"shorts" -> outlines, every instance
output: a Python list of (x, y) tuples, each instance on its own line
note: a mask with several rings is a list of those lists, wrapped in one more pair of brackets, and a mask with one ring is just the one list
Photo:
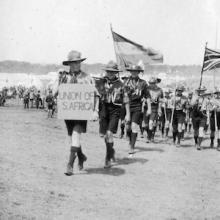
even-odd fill
[(68, 135), (71, 136), (75, 127), (78, 127), (81, 134), (82, 133), (86, 133), (87, 127), (87, 120), (65, 120), (66, 127), (68, 132)]
[(172, 115), (172, 110), (170, 109), (166, 109), (166, 118), (170, 123)]
[(174, 110), (173, 120), (173, 124), (183, 124), (185, 121), (185, 113), (181, 110)]
[(142, 114), (142, 112), (140, 111), (134, 111), (136, 112), (131, 112), (131, 124), (133, 122), (139, 125), (140, 125)]
[[(215, 119), (214, 112), (211, 112), (210, 121), (210, 129), (211, 131), (215, 131)], [(220, 128), (220, 112), (217, 112), (216, 116), (217, 122), (218, 131)]]
[[(149, 122), (150, 120), (155, 121), (157, 122), (159, 118), (158, 117), (158, 111), (157, 110), (153, 110), (151, 114), (149, 115), (147, 115), (147, 111), (144, 112), (144, 123), (147, 128), (149, 124)], [(162, 120), (162, 117), (161, 118)]]
[(112, 132), (113, 134), (117, 133), (118, 125), (118, 124), (120, 117), (121, 108), (120, 106), (116, 106), (112, 104), (104, 104), (105, 106), (105, 116), (104, 114), (101, 118), (100, 116), (99, 126), (100, 124), (99, 133), (105, 135), (108, 130)]
[(53, 104), (48, 104), (48, 109), (51, 110), (53, 109)]
[(122, 105), (120, 111), (120, 120), (124, 120), (126, 115), (126, 112), (125, 105)]
[(204, 116), (197, 117), (193, 117), (192, 121), (193, 127), (194, 130), (198, 130), (200, 128), (198, 127), (203, 127), (203, 129), (206, 125), (207, 121), (207, 116), (203, 115)]

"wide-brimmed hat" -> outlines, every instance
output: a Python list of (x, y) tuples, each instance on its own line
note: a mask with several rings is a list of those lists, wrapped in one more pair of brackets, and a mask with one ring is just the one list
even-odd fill
[(172, 93), (172, 90), (169, 88), (166, 88), (162, 90), (165, 92), (163, 93), (170, 94)]
[(81, 58), (81, 53), (77, 51), (76, 51), (73, 50), (69, 52), (67, 57), (67, 61), (63, 61), (63, 65), (68, 65), (73, 62), (81, 62), (85, 60), (87, 58)]
[(118, 69), (118, 65), (113, 61), (111, 61), (102, 69), (109, 72), (116, 73), (120, 72), (123, 71)]
[(157, 78), (152, 76), (152, 78), (151, 76), (148, 82), (152, 84), (155, 83), (160, 83), (161, 81), (161, 79)]
[(215, 94), (220, 94), (220, 89), (218, 88), (217, 88), (214, 93)]
[(206, 91), (208, 89), (204, 86), (202, 86), (198, 88), (197, 87), (196, 91)]
[(130, 71), (143, 72), (144, 72), (143, 68), (141, 66), (137, 65), (131, 65), (125, 68), (127, 69), (125, 70)]
[(184, 86), (180, 85), (178, 87), (177, 85), (176, 91), (184, 91), (185, 90)]

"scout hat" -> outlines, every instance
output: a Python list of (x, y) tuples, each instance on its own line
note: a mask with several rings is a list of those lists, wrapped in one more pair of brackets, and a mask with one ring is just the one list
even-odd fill
[(156, 83), (160, 83), (161, 81), (161, 79), (157, 78), (152, 76), (152, 78), (151, 76), (148, 82), (151, 84)]
[(180, 85), (178, 87), (177, 85), (176, 91), (184, 91), (185, 90), (184, 86)]
[(144, 71), (141, 66), (137, 65), (131, 65), (125, 69), (128, 71), (133, 71), (140, 72), (144, 72)]
[(205, 86), (202, 86), (198, 88), (197, 87), (196, 91), (201, 92), (202, 91), (206, 91), (207, 90)]
[(162, 91), (164, 91), (164, 93), (168, 94), (172, 93), (171, 89), (170, 88), (166, 88)]
[(118, 69), (118, 65), (113, 61), (111, 61), (105, 66), (106, 67), (102, 69), (109, 72), (117, 73), (122, 71)]
[(87, 58), (81, 58), (81, 53), (77, 51), (71, 50), (73, 51), (70, 51), (67, 57), (67, 61), (63, 61), (63, 65), (68, 65), (73, 62), (81, 62), (85, 60)]

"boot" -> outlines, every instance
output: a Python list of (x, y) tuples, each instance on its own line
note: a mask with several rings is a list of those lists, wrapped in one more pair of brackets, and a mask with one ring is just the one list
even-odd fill
[(123, 138), (124, 134), (124, 130), (125, 126), (122, 122), (121, 127), (121, 131), (120, 138)]
[(140, 137), (143, 138), (144, 137), (143, 132), (144, 134), (144, 129), (140, 124), (139, 128), (140, 126)]
[(130, 149), (129, 154), (134, 154), (134, 150), (137, 137), (137, 133), (133, 133), (132, 131), (131, 136)]
[(178, 132), (177, 134), (178, 140), (176, 147), (180, 147), (180, 141), (182, 137), (182, 132)]
[(192, 124), (189, 124), (189, 133), (191, 133), (191, 130)]
[(210, 137), (211, 141), (210, 146), (210, 148), (214, 148), (214, 137)]
[(220, 151), (220, 139), (217, 139), (218, 145), (217, 146), (217, 150)]
[(198, 136), (194, 136), (195, 143), (195, 147), (198, 148)]
[(70, 152), (69, 161), (67, 165), (67, 169), (65, 175), (69, 176), (73, 175), (73, 166), (76, 156), (77, 151), (77, 147), (71, 147)]
[(170, 128), (166, 128), (166, 137), (168, 137), (169, 129)]
[(131, 130), (129, 128), (126, 132), (126, 135), (129, 141), (130, 143), (131, 141)]
[(110, 143), (106, 142), (106, 152), (105, 163), (104, 168), (110, 168), (111, 166), (111, 160), (110, 162), (111, 158), (111, 144), (113, 143)]
[(151, 139), (152, 142), (154, 142), (155, 132), (156, 134), (156, 127), (153, 127)]
[(164, 137), (164, 126), (162, 126), (161, 133), (163, 139)]
[(173, 144), (175, 144), (176, 140), (177, 132), (173, 132)]
[(115, 161), (115, 151), (113, 147), (114, 145), (113, 141), (112, 143), (108, 143), (109, 149), (109, 155), (110, 161), (111, 159), (114, 163)]
[(147, 126), (145, 129), (146, 131), (146, 135), (147, 133), (146, 138), (146, 143), (149, 143), (151, 138), (151, 132)]
[(184, 142), (184, 132), (186, 131), (182, 131), (181, 134), (181, 138)]
[(197, 150), (201, 150), (201, 145), (203, 138), (201, 137), (198, 138), (198, 143)]
[(82, 170), (83, 168), (83, 164), (87, 159), (86, 155), (84, 154), (83, 153), (81, 147), (82, 146), (80, 146), (77, 151), (78, 161), (78, 166), (79, 170)]

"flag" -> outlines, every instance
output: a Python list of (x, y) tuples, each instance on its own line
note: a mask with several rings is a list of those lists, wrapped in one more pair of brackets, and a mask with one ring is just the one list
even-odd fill
[(134, 42), (112, 31), (113, 38), (115, 49), (116, 56), (118, 64), (120, 67), (124, 68), (132, 64), (136, 64), (141, 63), (145, 65), (149, 64), (162, 63), (163, 61), (163, 55), (157, 51), (151, 48), (146, 48), (141, 45)]
[(210, 49), (206, 47), (205, 50), (204, 60), (203, 67), (203, 71), (206, 71), (218, 68), (220, 68), (220, 51), (216, 50)]

